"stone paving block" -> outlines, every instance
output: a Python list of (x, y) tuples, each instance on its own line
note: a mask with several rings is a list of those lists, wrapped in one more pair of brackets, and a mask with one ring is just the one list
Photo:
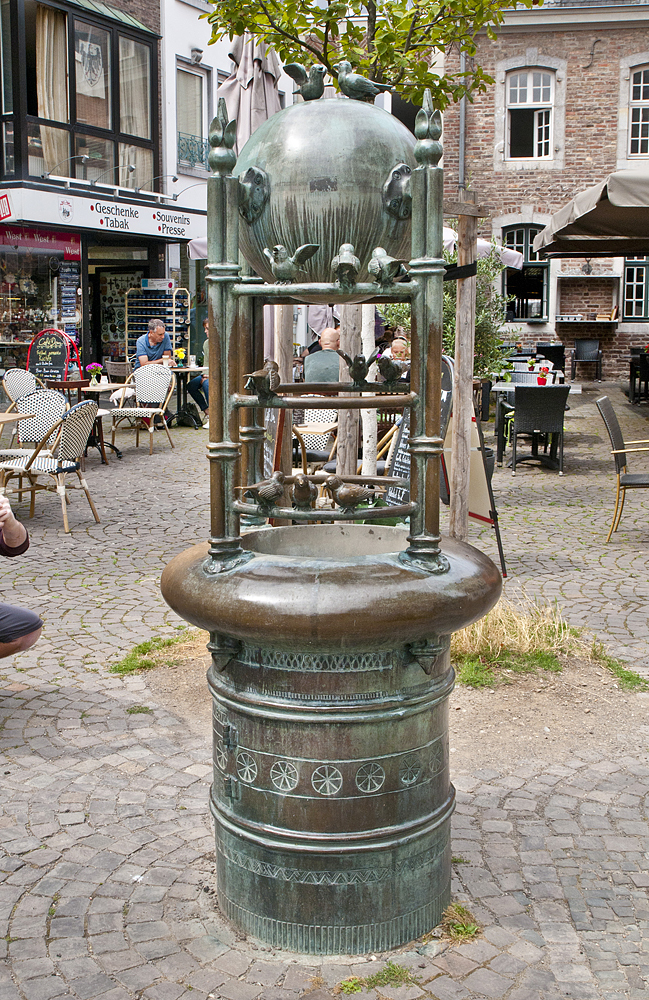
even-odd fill
[(176, 981), (185, 980), (200, 969), (198, 962), (185, 952), (179, 951), (169, 956), (156, 961), (155, 965), (163, 977), (168, 979), (172, 979)]
[(49, 976), (47, 977), (27, 980), (23, 985), (22, 990), (27, 1000), (51, 1000), (55, 997), (61, 996), (69, 991), (63, 979), (57, 976)]
[(430, 986), (428, 990), (438, 1000), (463, 1000), (469, 996), (467, 990), (461, 985), (455, 982), (449, 977), (442, 976), (435, 980)]
[(481, 996), (485, 996), (494, 999), (502, 997), (505, 992), (513, 985), (513, 981), (497, 974), (486, 968), (481, 968), (472, 973), (464, 980), (463, 985), (469, 990)]
[(100, 973), (96, 973), (90, 976), (74, 980), (73, 990), (80, 1000), (89, 1000), (105, 993), (114, 988), (115, 984), (111, 978), (106, 975)]
[(456, 946), (456, 951), (469, 960), (474, 961), (480, 964), (486, 962), (495, 957), (498, 953), (498, 949), (494, 947), (486, 941), (478, 939), (473, 941), (462, 944)]
[(259, 996), (258, 1000), (296, 1000), (299, 995), (297, 992), (291, 991), (275, 986), (275, 987), (266, 987)]
[(452, 977), (460, 979), (476, 968), (479, 963), (471, 960), (456, 951), (453, 949), (448, 951), (440, 957), (434, 960), (434, 965), (445, 972)]
[[(275, 963), (260, 961), (255, 961), (248, 970), (245, 977), (247, 982), (258, 984), (262, 986), (272, 986), (276, 984), (280, 977), (284, 975), (288, 967), (287, 963)], [(334, 985), (349, 974), (342, 966), (322, 965), (320, 973), (327, 985)]]
[[(314, 978), (318, 976), (318, 971), (317, 967), (307, 967), (291, 964), (286, 973), (283, 984), (283, 988), (300, 993), (312, 990)], [(380, 967), (373, 967), (370, 971), (366, 965), (361, 973), (354, 972), (355, 975), (367, 975), (371, 972), (378, 971)]]
[(251, 964), (251, 957), (237, 950), (231, 950), (217, 958), (214, 964), (216, 968), (230, 976), (238, 977), (243, 975), (247, 970)]
[(186, 946), (187, 950), (201, 962), (210, 962), (226, 954), (229, 947), (218, 938), (208, 934), (189, 942)]
[(235, 979), (230, 979), (217, 988), (217, 993), (226, 1000), (254, 1000), (262, 991), (262, 987), (256, 984), (251, 984)]
[(380, 993), (392, 1000), (416, 1000), (424, 995), (424, 991), (418, 987), (413, 985), (404, 985), (397, 987), (380, 987)]

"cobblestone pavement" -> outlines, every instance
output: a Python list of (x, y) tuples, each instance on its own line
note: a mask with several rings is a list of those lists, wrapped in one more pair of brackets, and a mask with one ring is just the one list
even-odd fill
[[(0, 665), (0, 840), (0, 945), (7, 953), (0, 971), (1, 1000), (222, 998), (226, 1000), (295, 1000), (307, 990), (317, 1000), (345, 976), (376, 971), (383, 957), (323, 962), (273, 951), (233, 935), (214, 908), (212, 846), (207, 804), (210, 769), (209, 733), (189, 731), (168, 706), (157, 704), (141, 675), (122, 680), (106, 672), (107, 665), (135, 643), (154, 634), (171, 634), (180, 623), (159, 598), (156, 579), (169, 558), (205, 533), (207, 493), (203, 432), (179, 429), (173, 454), (157, 434), (151, 459), (123, 433), (124, 459), (104, 468), (91, 456), (86, 474), (103, 522), (95, 526), (84, 500), (76, 496), (69, 510), (73, 536), (63, 536), (57, 497), (39, 497), (29, 554), (4, 566), (4, 599), (31, 607), (47, 619), (44, 637), (34, 649)], [(468, 902), (485, 929), (479, 940), (452, 948), (435, 939), (423, 947), (406, 949), (395, 959), (413, 970), (421, 985), (379, 989), (388, 1000), (461, 998), (643, 1000), (649, 995), (649, 765), (649, 724), (603, 754), (578, 749), (559, 760), (548, 743), (546, 761), (509, 760), (498, 770), (479, 770), (479, 761), (455, 763), (453, 777), (459, 793), (454, 827), (454, 895)], [(583, 624), (646, 667), (647, 499), (631, 496), (622, 530), (607, 549), (603, 543), (612, 506), (612, 465), (590, 394), (570, 398), (566, 440), (566, 476), (523, 468), (513, 481), (505, 469), (496, 471), (496, 483), (510, 574), (508, 590), (557, 599), (571, 621)], [(629, 437), (645, 437), (645, 415), (616, 398)], [(492, 537), (484, 530), (483, 546), (492, 549)], [(646, 712), (649, 696), (636, 696)]]

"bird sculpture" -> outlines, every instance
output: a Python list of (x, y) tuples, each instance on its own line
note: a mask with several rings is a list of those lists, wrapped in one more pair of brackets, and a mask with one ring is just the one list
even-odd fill
[(394, 382), (400, 379), (409, 366), (401, 362), (393, 360), (386, 356), (378, 357), (377, 363), (380, 373), (387, 383)]
[(386, 252), (382, 247), (378, 247), (373, 250), (372, 256), (368, 264), (368, 270), (378, 284), (384, 288), (390, 286), (394, 281), (406, 276), (407, 272), (404, 266), (405, 262), (391, 257)]
[(270, 507), (283, 496), (284, 492), (285, 476), (281, 471), (275, 471), (270, 478), (245, 487), (238, 487), (246, 496), (255, 499), (261, 507)]
[(306, 273), (302, 265), (318, 251), (320, 245), (306, 244), (296, 250), (292, 257), (284, 245), (277, 245), (270, 250), (265, 247), (263, 251), (269, 263), (274, 277), (279, 284), (288, 284), (292, 282), (302, 273)]
[(280, 378), (278, 364), (274, 361), (270, 359), (265, 359), (263, 368), (252, 373), (245, 374), (247, 381), (245, 384), (245, 388), (255, 392), (262, 399), (268, 399), (274, 394), (280, 383)]
[(306, 69), (302, 64), (296, 63), (291, 63), (284, 66), (285, 72), (299, 85), (296, 92), (302, 96), (305, 101), (310, 101), (322, 97), (324, 90), (324, 80), (327, 70), (325, 66), (318, 64), (311, 66), (307, 73)]
[(340, 246), (337, 256), (332, 259), (331, 266), (337, 281), (343, 290), (348, 291), (354, 287), (360, 268), (360, 262), (354, 253), (354, 248), (352, 244), (346, 243)]
[(305, 474), (301, 473), (294, 476), (294, 484), (291, 493), (291, 498), (296, 508), (310, 510), (318, 494), (318, 489), (316, 485), (310, 481)]
[(365, 78), (353, 72), (351, 63), (347, 60), (342, 60), (333, 67), (338, 75), (338, 83), (343, 94), (349, 98), (373, 104), (375, 98), (380, 92), (393, 90), (391, 85), (376, 83)]
[(325, 481), (325, 487), (332, 497), (335, 503), (345, 510), (351, 510), (361, 503), (368, 501), (375, 500), (378, 494), (383, 492), (383, 490), (378, 491), (373, 487), (367, 487), (361, 484), (356, 484), (344, 483), (340, 477), (331, 475)]
[(360, 385), (365, 382), (370, 367), (376, 360), (380, 352), (380, 348), (376, 348), (366, 361), (365, 355), (360, 354), (356, 355), (353, 360), (347, 353), (341, 350), (336, 351), (342, 357), (346, 364), (354, 385)]

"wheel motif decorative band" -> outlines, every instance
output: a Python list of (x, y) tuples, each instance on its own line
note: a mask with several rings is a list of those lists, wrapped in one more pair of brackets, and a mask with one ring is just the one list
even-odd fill
[(358, 789), (362, 792), (367, 793), (371, 793), (379, 791), (385, 782), (385, 771), (377, 762), (368, 762), (360, 767), (356, 773), (355, 780)]
[(429, 763), (431, 774), (435, 775), (444, 769), (445, 759), (444, 748), (440, 740), (431, 746)]
[(285, 760), (278, 760), (271, 766), (270, 775), (273, 785), (280, 791), (286, 792), (291, 791), (297, 786), (299, 774), (298, 770), (292, 762)]
[(237, 755), (236, 761), (237, 773), (241, 781), (250, 784), (254, 781), (257, 776), (258, 770), (257, 764), (252, 755), (245, 751), (240, 751)]
[(322, 765), (313, 772), (311, 779), (312, 786), (316, 792), (324, 796), (331, 796), (337, 794), (342, 786), (342, 775), (338, 768), (331, 765)]
[(407, 786), (414, 784), (418, 779), (421, 773), (421, 763), (418, 757), (406, 757), (399, 769), (399, 779), (402, 785)]
[(227, 770), (227, 753), (222, 743), (220, 743), (215, 745), (214, 754), (215, 762), (222, 772)]

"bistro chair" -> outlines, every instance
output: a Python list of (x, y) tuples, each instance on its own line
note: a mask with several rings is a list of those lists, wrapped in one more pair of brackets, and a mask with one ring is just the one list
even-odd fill
[(172, 449), (174, 447), (164, 415), (175, 386), (175, 376), (171, 368), (155, 364), (148, 364), (137, 368), (127, 380), (125, 386), (134, 386), (136, 395), (136, 406), (124, 405), (124, 393), (117, 408), (111, 411), (112, 421), (111, 444), (115, 446), (115, 433), (118, 426), (125, 420), (132, 421), (136, 434), (136, 447), (139, 447), (139, 438), (140, 430), (149, 430), (149, 455), (153, 453), (154, 420), (160, 418)]
[[(100, 520), (85, 480), (80, 473), (81, 460), (97, 414), (98, 407), (96, 401), (88, 400), (74, 406), (62, 416), (56, 424), (48, 428), (39, 445), (30, 455), (0, 461), (0, 492), (8, 494), (30, 492), (30, 518), (34, 516), (36, 491), (57, 492), (61, 500), (65, 533), (70, 533), (67, 509), (68, 499), (66, 489), (81, 488), (85, 493), (96, 522)], [(14, 476), (25, 477), (29, 480), (29, 487), (19, 485), (17, 490), (7, 491), (6, 485)], [(56, 432), (59, 439), (56, 458), (47, 451), (47, 443)], [(68, 488), (66, 478), (73, 473), (79, 478), (79, 488), (74, 484)], [(40, 477), (46, 477), (45, 484), (39, 481)]]
[[(322, 466), (333, 458), (336, 448), (335, 434), (338, 426), (335, 417), (335, 412), (327, 409), (306, 409), (304, 413), (305, 424), (293, 427), (293, 434), (297, 438), (301, 454), (302, 468), (306, 473), (306, 466), (310, 466), (312, 471)], [(318, 425), (323, 425), (320, 433)]]
[(133, 366), (129, 360), (121, 362), (106, 361), (104, 365), (109, 379), (111, 383), (124, 382), (133, 373)]
[[(10, 402), (10, 404), (6, 412), (14, 412), (16, 409), (16, 404), (18, 399), (39, 389), (45, 389), (45, 385), (32, 372), (18, 368), (11, 368), (6, 371), (2, 381), (4, 390)], [(13, 425), (10, 443), (17, 434), (17, 425)], [(0, 428), (0, 437), (2, 432), (2, 428)]]
[[(17, 422), (18, 448), (0, 449), (0, 461), (11, 458), (30, 457), (36, 447), (50, 455), (56, 445), (60, 431), (58, 423), (65, 412), (69, 409), (67, 401), (61, 393), (52, 390), (39, 389), (17, 399), (15, 409), (20, 414), (31, 415), (31, 419)], [(56, 433), (51, 429), (56, 425)]]
[(565, 372), (565, 347), (561, 345), (540, 342), (536, 344), (537, 354), (549, 362), (552, 362), (552, 367), (557, 370)]
[[(47, 389), (53, 389), (64, 394), (67, 399), (70, 406), (76, 403), (82, 402), (83, 398), (82, 390), (88, 387), (91, 383), (91, 379), (72, 379), (62, 381), (46, 380)], [(74, 400), (73, 395), (76, 397)]]
[[(554, 385), (543, 387), (522, 386), (516, 390), (515, 407), (511, 421), (510, 435), (512, 446), (512, 475), (515, 475), (517, 462), (536, 460), (545, 465), (556, 467), (554, 454), (558, 451), (559, 475), (563, 476), (563, 427), (566, 402), (570, 389), (568, 385)], [(532, 436), (532, 454), (519, 458), (517, 452), (517, 438), (521, 435)], [(547, 453), (549, 435), (552, 435), (552, 445), (550, 457), (538, 454), (539, 434), (544, 438), (544, 449)]]
[(624, 505), (626, 489), (649, 489), (649, 473), (631, 473), (627, 472), (626, 452), (644, 452), (649, 451), (649, 447), (629, 447), (628, 445), (649, 445), (649, 440), (639, 440), (631, 441), (626, 444), (614, 410), (608, 397), (604, 396), (595, 401), (606, 427), (612, 447), (611, 453), (614, 457), (617, 479), (617, 486), (615, 508), (611, 525), (606, 541), (608, 543), (613, 532), (618, 529)]
[(601, 382), (602, 362), (602, 353), (599, 340), (577, 339), (574, 345), (571, 363), (571, 381), (575, 380), (577, 364), (588, 365), (595, 365), (595, 379)]

